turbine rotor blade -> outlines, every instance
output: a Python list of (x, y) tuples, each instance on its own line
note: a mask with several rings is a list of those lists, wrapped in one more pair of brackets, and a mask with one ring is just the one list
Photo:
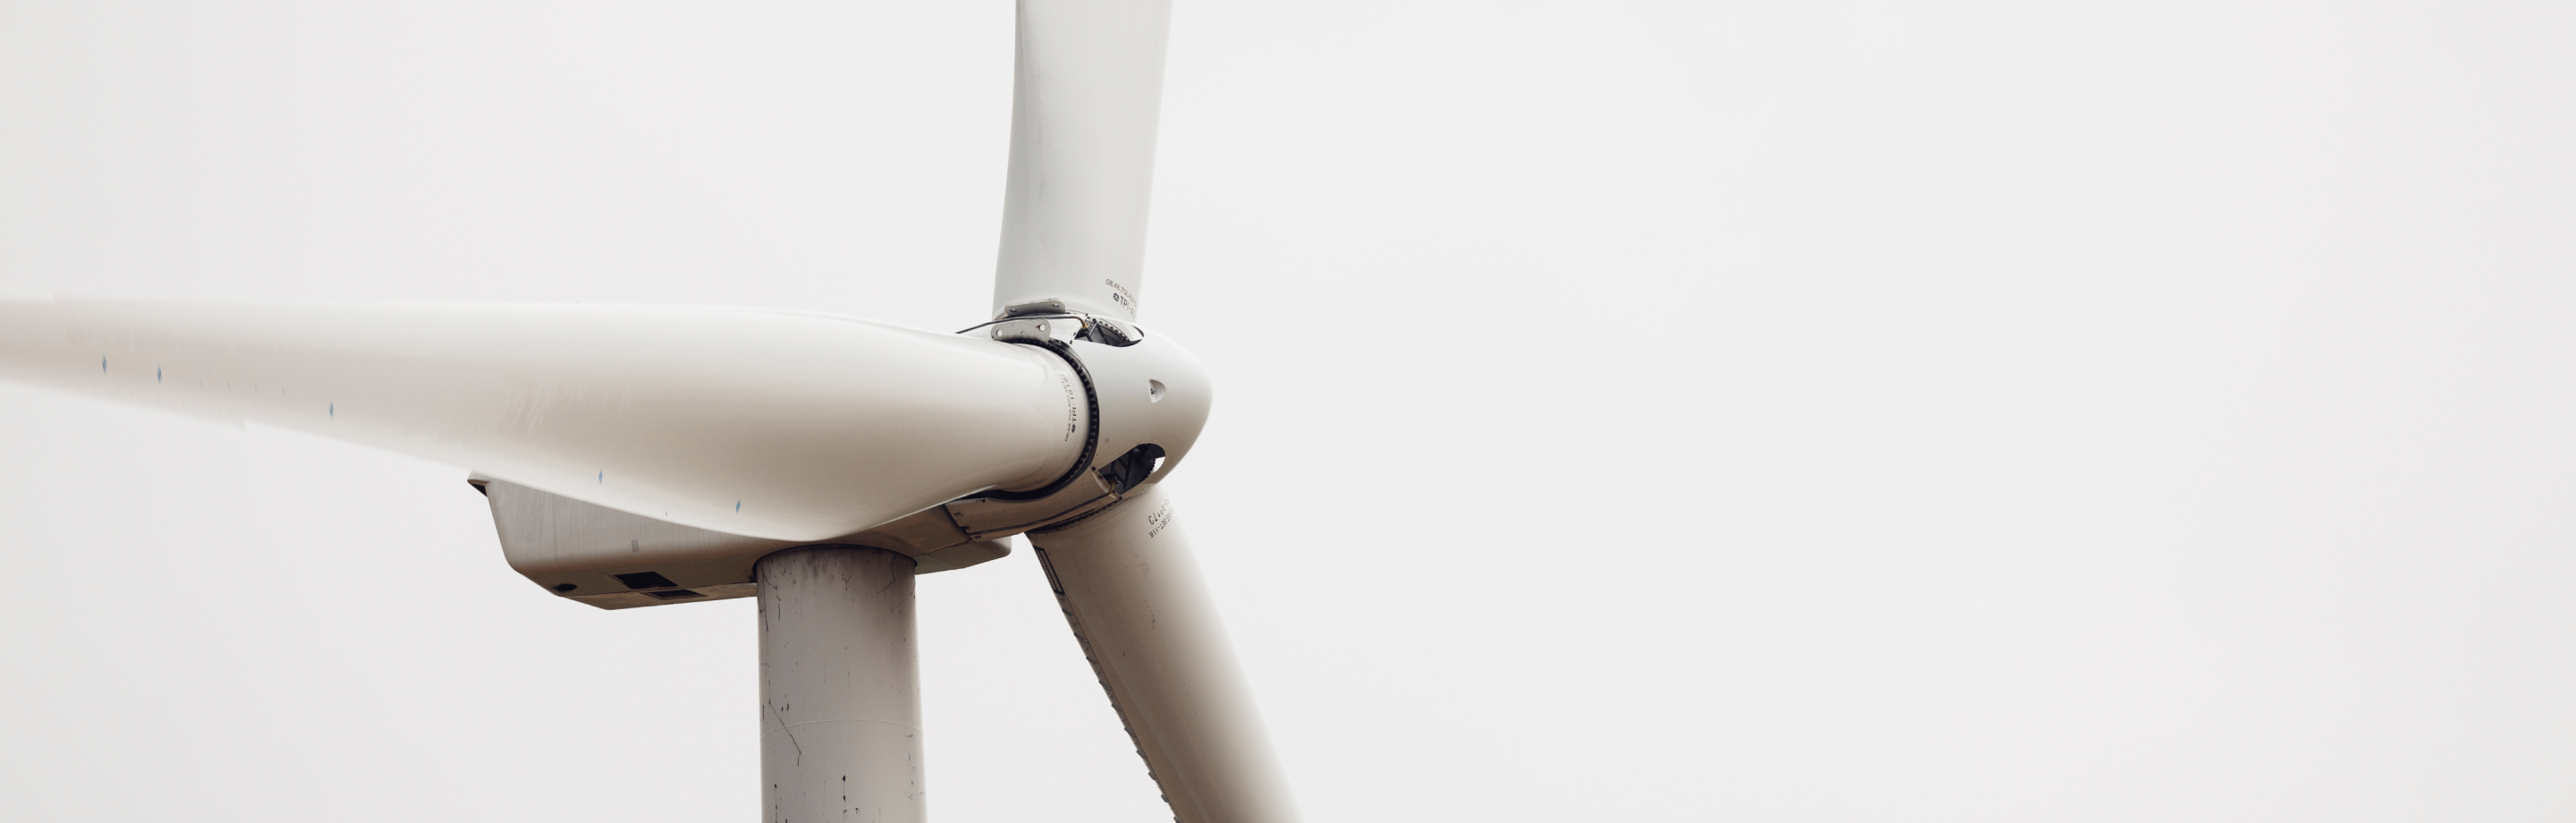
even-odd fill
[(1299, 817), (1214, 606), (1164, 493), (1157, 484), (1101, 513), (1058, 530), (1028, 533), (1076, 636), (1179, 823), (1294, 823)]
[(1013, 122), (1005, 211), (993, 307), (996, 318), (1012, 309), (1056, 301), (1052, 308), (1136, 320), (1169, 16), (1169, 0), (1019, 0)]
[(701, 529), (778, 540), (815, 540), (857, 532), (978, 490), (1042, 486), (1069, 471), (1081, 452), (1086, 409), (1064, 387), (1081, 385), (1061, 359), (1040, 349), (823, 315), (771, 311), (631, 306), (243, 303), (68, 298), (0, 301), (0, 378), (222, 419), (280, 425), (447, 462), (557, 495)]

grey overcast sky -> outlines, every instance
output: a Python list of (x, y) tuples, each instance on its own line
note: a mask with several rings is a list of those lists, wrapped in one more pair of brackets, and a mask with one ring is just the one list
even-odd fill
[[(1176, 12), (1143, 319), (1198, 351), (1220, 381), (1216, 417), (1172, 489), (1200, 547), (1311, 821), (2566, 821), (2576, 805), (2576, 4), (2540, 2), (1180, 2)], [(0, 3), (0, 289), (199, 297), (684, 303), (797, 307), (950, 330), (981, 319), (997, 235), (1008, 113), (1008, 2), (12, 2)], [(510, 821), (747, 819), (757, 807), (753, 610), (746, 600), (609, 613), (557, 601), (506, 569), (467, 468), (0, 385), (0, 816), (16, 820)], [(932, 813), (947, 823), (1166, 818), (1026, 555), (921, 582)]]

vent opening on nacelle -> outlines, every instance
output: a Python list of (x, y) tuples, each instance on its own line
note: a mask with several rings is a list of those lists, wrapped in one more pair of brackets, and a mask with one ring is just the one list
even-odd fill
[(676, 586), (674, 582), (656, 572), (650, 571), (612, 575), (630, 589), (670, 588)]
[(703, 597), (701, 593), (685, 589), (674, 589), (670, 590), (652, 591), (642, 592), (647, 596), (662, 600), (668, 600)]

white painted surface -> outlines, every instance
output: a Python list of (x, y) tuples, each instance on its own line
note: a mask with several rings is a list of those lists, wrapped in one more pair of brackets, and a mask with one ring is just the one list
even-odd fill
[(1029, 533), (1075, 633), (1179, 823), (1296, 823), (1295, 798), (1277, 762), (1259, 713), (1169, 496), (1157, 484), (1107, 510), (1059, 530)]
[[(1216, 404), (1216, 379), (1190, 350), (1169, 335), (1146, 330), (1144, 341), (1120, 348), (1080, 341), (1070, 343), (1095, 383), (1101, 419), (1100, 439), (1094, 467), (1101, 466), (1140, 445), (1151, 443), (1165, 448), (1167, 456), (1162, 467), (1144, 482), (1156, 482), (1175, 471), (1196, 443)], [(1155, 386), (1163, 386), (1161, 395), (1155, 394)]]
[(914, 562), (899, 553), (875, 548), (814, 548), (790, 550), (764, 557), (759, 564), (762, 810), (765, 823), (923, 823), (927, 805), (914, 603)]
[(1074, 309), (1129, 320), (1136, 319), (1141, 290), (1170, 0), (1020, 0), (1008, 187), (993, 304), (996, 314), (1012, 304), (1047, 299), (1061, 300)]
[(229, 421), (252, 420), (422, 456), (585, 502), (716, 532), (782, 540), (817, 540), (860, 531), (972, 491), (1043, 485), (1067, 471), (1082, 453), (1083, 435), (1067, 422), (1071, 371), (1054, 356), (1025, 347), (812, 313), (680, 307), (220, 302), (63, 297), (0, 301), (0, 378)]

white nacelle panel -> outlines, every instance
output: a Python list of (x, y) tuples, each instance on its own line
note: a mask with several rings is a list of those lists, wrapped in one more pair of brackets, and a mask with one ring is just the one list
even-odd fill
[(971, 566), (1008, 555), (1011, 547), (1002, 541), (972, 541), (941, 510), (933, 509), (864, 532), (823, 541), (786, 541), (714, 532), (615, 510), (479, 475), (469, 481), (488, 498), (505, 557), (514, 570), (557, 595), (607, 610), (751, 596), (757, 593), (752, 570), (760, 557), (782, 549), (817, 544), (865, 545), (912, 555), (921, 574)]

